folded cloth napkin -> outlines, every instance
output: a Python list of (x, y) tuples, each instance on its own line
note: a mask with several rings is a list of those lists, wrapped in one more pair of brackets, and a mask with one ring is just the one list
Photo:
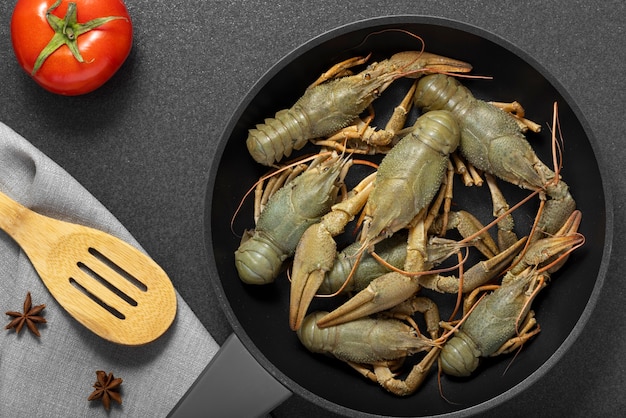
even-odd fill
[[(219, 348), (213, 339), (179, 295), (177, 316), (169, 330), (155, 342), (139, 347), (124, 346), (111, 343), (92, 333), (72, 318), (54, 299), (43, 284), (26, 256), (9, 236), (0, 230), (0, 318), (4, 317), (0, 334), (0, 417), (165, 417), (185, 393)], [(64, 170), (14, 131), (0, 122), (0, 190), (23, 205), (47, 216), (100, 229), (141, 248), (131, 235), (108, 210)], [(3, 314), (7, 311), (21, 311), (27, 292), (32, 294), (33, 305), (46, 304), (43, 315), (48, 322), (40, 327), (41, 338), (36, 337), (25, 326), (20, 333), (3, 329), (12, 318)], [(124, 380), (121, 386), (122, 405), (112, 402), (108, 414), (99, 401), (87, 401), (97, 379), (96, 370), (102, 370)]]

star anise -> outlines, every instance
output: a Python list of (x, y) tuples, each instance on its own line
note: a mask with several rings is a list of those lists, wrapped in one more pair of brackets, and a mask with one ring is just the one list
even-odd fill
[(88, 397), (89, 401), (101, 399), (104, 408), (108, 411), (110, 408), (110, 402), (113, 400), (121, 404), (122, 400), (119, 390), (123, 380), (120, 378), (114, 378), (112, 373), (107, 374), (101, 370), (96, 371), (97, 379), (93, 386), (95, 389)]
[(47, 323), (46, 319), (39, 315), (47, 305), (43, 304), (33, 307), (32, 306), (31, 295), (28, 291), (23, 307), (23, 313), (12, 311), (7, 311), (6, 314), (14, 318), (9, 324), (5, 326), (5, 329), (15, 329), (16, 333), (19, 333), (25, 324), (32, 333), (39, 337), (40, 335), (36, 324), (41, 323)]

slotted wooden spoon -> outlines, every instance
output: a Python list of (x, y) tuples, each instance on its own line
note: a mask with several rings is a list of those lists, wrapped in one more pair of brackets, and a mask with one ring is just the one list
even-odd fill
[(100, 230), (55, 219), (39, 214), (27, 208), (0, 192), (0, 227), (20, 245), (54, 298), (78, 321), (96, 334), (112, 342), (128, 345), (142, 345), (155, 340), (169, 328), (176, 314), (176, 295), (172, 284), (167, 275), (155, 261), (131, 245)]

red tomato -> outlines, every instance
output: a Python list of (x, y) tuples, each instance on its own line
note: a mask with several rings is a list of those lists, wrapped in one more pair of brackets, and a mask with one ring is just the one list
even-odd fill
[[(121, 66), (129, 54), (132, 43), (132, 23), (124, 2), (120, 0), (43, 0), (18, 0), (11, 19), (11, 35), (14, 52), (21, 67), (42, 87), (52, 92), (65, 95), (78, 95), (90, 92), (104, 84)], [(40, 67), (34, 71), (35, 64), (43, 49), (52, 45), (59, 46), (44, 59)], [(79, 61), (68, 45), (73, 43), (77, 47), (78, 55), (83, 61)], [(59, 26), (56, 33), (52, 26)], [(70, 12), (75, 5), (76, 13)], [(104, 20), (93, 20), (101, 18), (112, 18)], [(69, 22), (68, 25), (58, 23)]]

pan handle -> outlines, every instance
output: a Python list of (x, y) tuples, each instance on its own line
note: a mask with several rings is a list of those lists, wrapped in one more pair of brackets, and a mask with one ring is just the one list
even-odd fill
[(233, 333), (228, 338), (198, 378), (170, 413), (167, 418), (186, 418), (211, 416), (222, 417), (258, 417), (265, 416), (293, 394), (260, 365), (243, 345), (237, 336)]

